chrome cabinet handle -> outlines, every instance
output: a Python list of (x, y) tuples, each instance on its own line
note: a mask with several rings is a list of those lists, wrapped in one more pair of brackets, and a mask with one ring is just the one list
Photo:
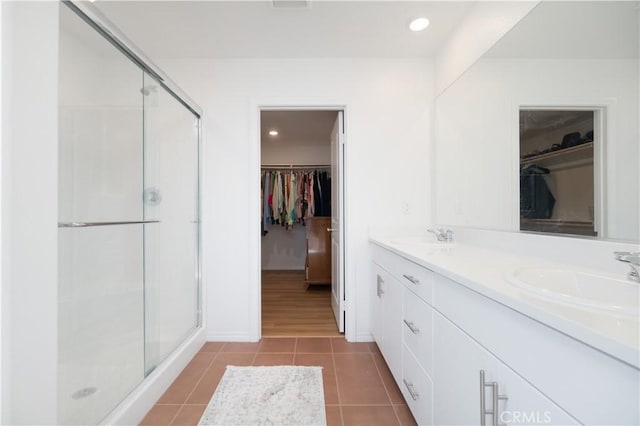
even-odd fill
[(499, 395), (498, 387), (498, 383), (492, 381), (491, 385), (492, 385), (493, 406), (492, 410), (493, 418), (492, 426), (498, 426), (499, 422), (499, 400), (508, 400), (508, 397), (505, 395)]
[(85, 227), (108, 226), (120, 225), (139, 224), (144, 224), (159, 223), (159, 220), (145, 220), (141, 221), (119, 221), (107, 222), (109, 221), (101, 222), (59, 222), (58, 225), (59, 228), (74, 228)]
[(484, 370), (480, 370), (480, 426), (486, 426), (485, 400), (485, 374)]
[(380, 299), (383, 294), (384, 294), (384, 290), (382, 288), (382, 283), (384, 283), (384, 281), (380, 275), (377, 275), (377, 295)]
[[(507, 395), (499, 395), (498, 384), (497, 382), (485, 382), (485, 371), (480, 369), (480, 426), (486, 426), (486, 414), (492, 414), (492, 426), (498, 426), (499, 414), (499, 400), (508, 400)], [(486, 410), (485, 401), (485, 387), (492, 387), (492, 410), (488, 411)]]
[(419, 399), (419, 393), (416, 391), (415, 390), (413, 384), (406, 381), (408, 380), (404, 379), (403, 380), (403, 381), (413, 400), (415, 401)]
[(333, 228), (326, 228), (327, 232), (334, 232), (338, 230), (339, 229)]
[(412, 283), (416, 285), (417, 285), (421, 282), (420, 281), (411, 275), (409, 275), (403, 274), (403, 277), (410, 281)]
[(414, 322), (410, 322), (405, 319), (403, 320), (406, 326), (410, 329), (412, 333), (418, 335), (420, 330), (412, 323)]

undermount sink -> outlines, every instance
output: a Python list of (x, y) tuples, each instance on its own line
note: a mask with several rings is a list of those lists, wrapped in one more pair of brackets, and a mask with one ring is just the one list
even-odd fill
[(613, 277), (559, 268), (542, 268), (528, 267), (516, 269), (505, 278), (509, 283), (523, 290), (549, 300), (596, 309), (618, 314), (639, 316), (639, 285), (630, 281)]
[(411, 236), (409, 237), (401, 237), (390, 239), (391, 244), (404, 245), (423, 246), (427, 247), (440, 248), (450, 247), (455, 244), (451, 242), (438, 241), (432, 236)]

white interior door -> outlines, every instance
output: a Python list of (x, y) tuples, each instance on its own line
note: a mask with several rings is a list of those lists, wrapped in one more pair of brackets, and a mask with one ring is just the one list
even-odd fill
[(332, 248), (332, 307), (340, 333), (345, 331), (345, 313), (344, 252), (343, 254), (344, 240), (343, 205), (344, 198), (342, 181), (344, 165), (344, 129), (343, 112), (339, 110), (337, 118), (332, 131), (331, 142), (331, 203), (332, 207), (331, 218), (331, 229), (327, 230), (332, 232), (331, 242)]

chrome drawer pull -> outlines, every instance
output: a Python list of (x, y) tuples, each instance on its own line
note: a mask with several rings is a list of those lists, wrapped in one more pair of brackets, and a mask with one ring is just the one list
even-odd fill
[(403, 277), (410, 281), (412, 283), (416, 285), (420, 283), (420, 281), (414, 277), (410, 275), (403, 274)]
[(403, 320), (406, 326), (410, 329), (412, 333), (417, 335), (421, 331), (412, 323), (414, 322), (410, 322), (405, 319), (406, 320)]
[(379, 298), (385, 293), (383, 289), (382, 290), (382, 285), (384, 282), (384, 281), (380, 275), (377, 275), (377, 297)]
[(406, 381), (406, 379), (403, 379), (403, 381), (413, 400), (415, 401), (419, 399), (419, 393), (416, 391), (415, 390), (413, 384)]

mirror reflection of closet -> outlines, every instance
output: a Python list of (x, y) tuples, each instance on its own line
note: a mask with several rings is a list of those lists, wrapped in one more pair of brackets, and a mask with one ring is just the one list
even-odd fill
[(600, 227), (598, 215), (600, 201), (597, 174), (596, 148), (602, 142), (598, 140), (598, 121), (602, 113), (595, 109), (544, 109), (543, 108), (520, 108), (520, 230), (591, 236), (598, 236)]

